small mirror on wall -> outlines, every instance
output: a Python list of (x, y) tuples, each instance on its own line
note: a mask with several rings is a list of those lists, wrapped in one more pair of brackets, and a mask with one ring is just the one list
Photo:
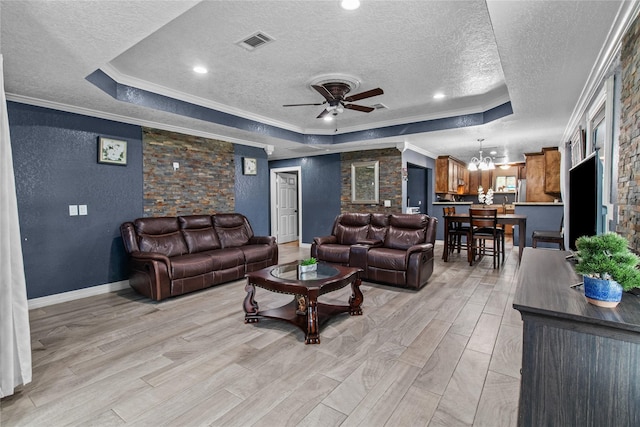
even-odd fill
[(352, 163), (351, 168), (351, 185), (352, 193), (351, 202), (357, 204), (375, 204), (379, 203), (379, 161), (362, 162)]

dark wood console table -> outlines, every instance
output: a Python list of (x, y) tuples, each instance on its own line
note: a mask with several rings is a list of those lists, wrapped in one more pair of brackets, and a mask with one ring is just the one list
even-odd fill
[(517, 278), (518, 282), (513, 307), (521, 312), (523, 323), (522, 373), (518, 422), (519, 426), (640, 426), (640, 297), (624, 293), (622, 301), (616, 309), (599, 308), (587, 303), (581, 287), (575, 289), (570, 286), (581, 281), (581, 277), (575, 274), (572, 263), (564, 258), (569, 253), (554, 250), (526, 248)]

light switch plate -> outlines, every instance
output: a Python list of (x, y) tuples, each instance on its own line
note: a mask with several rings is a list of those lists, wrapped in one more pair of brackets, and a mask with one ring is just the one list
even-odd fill
[(72, 216), (77, 216), (78, 214), (78, 206), (76, 205), (69, 205), (69, 215)]
[(391, 200), (384, 200), (384, 207), (391, 207)]
[(79, 215), (86, 215), (88, 214), (87, 209), (87, 205), (80, 205), (78, 206), (79, 210)]

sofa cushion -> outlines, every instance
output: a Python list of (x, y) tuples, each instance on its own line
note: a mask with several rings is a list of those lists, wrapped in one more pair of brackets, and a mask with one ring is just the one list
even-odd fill
[(154, 218), (139, 218), (134, 221), (135, 230), (137, 234), (144, 234), (159, 235), (168, 234), (179, 230), (178, 221), (176, 217), (156, 217)]
[(222, 248), (233, 248), (242, 246), (247, 244), (253, 235), (253, 233), (243, 215), (237, 214), (216, 214), (214, 217), (214, 228), (220, 240)]
[(141, 252), (153, 252), (162, 254), (168, 257), (178, 256), (188, 253), (188, 249), (181, 233), (178, 232), (162, 235), (152, 235), (140, 234), (139, 237), (138, 245)]
[(247, 245), (240, 248), (244, 254), (244, 258), (246, 263), (253, 263), (262, 261), (270, 259), (272, 256), (272, 247), (265, 244), (261, 244), (257, 245)]
[(181, 229), (198, 229), (209, 228), (213, 227), (212, 218), (210, 215), (189, 215), (187, 216), (179, 216), (178, 218)]
[(220, 248), (221, 246), (219, 239), (213, 228), (207, 228), (209, 229), (191, 230), (183, 230), (182, 232), (190, 253), (196, 253)]
[(210, 250), (217, 249), (221, 247), (219, 239), (213, 228), (212, 219), (210, 215), (191, 215), (178, 217), (180, 226), (190, 254)]
[(341, 264), (348, 265), (349, 261), (350, 251), (350, 246), (337, 244), (324, 244), (317, 247), (317, 256), (320, 260), (332, 263), (336, 263)]
[(373, 267), (386, 270), (404, 270), (407, 268), (406, 263), (406, 252), (403, 250), (384, 248), (373, 248), (368, 251), (368, 255), (367, 259), (368, 263), (368, 267)]
[(339, 216), (334, 228), (334, 235), (336, 236), (338, 244), (347, 245), (351, 245), (356, 244), (360, 241), (367, 238), (367, 234), (369, 229), (370, 214), (354, 213), (346, 213)]
[(188, 250), (182, 235), (179, 230), (177, 217), (159, 217), (157, 218), (141, 218), (134, 221), (134, 226), (138, 235), (138, 244), (140, 252), (154, 252), (162, 254), (169, 257), (187, 254)]
[(389, 219), (389, 227), (386, 236), (384, 246), (388, 248), (405, 250), (414, 245), (420, 244), (425, 242), (426, 237), (427, 215), (399, 214), (397, 215), (391, 215)]
[(375, 213), (371, 215), (371, 220), (370, 225), (367, 236), (368, 240), (378, 241), (383, 242), (385, 241), (387, 231), (389, 223), (389, 215), (387, 214)]
[(209, 272), (213, 270), (213, 259), (205, 254), (200, 253), (198, 254), (188, 254), (171, 258), (171, 269), (172, 279), (179, 279), (196, 276)]
[(239, 248), (226, 248), (222, 249), (218, 249), (211, 251), (204, 252), (201, 254), (205, 254), (211, 258), (213, 263), (213, 270), (221, 270), (233, 268), (239, 266), (244, 265), (245, 259), (243, 251)]

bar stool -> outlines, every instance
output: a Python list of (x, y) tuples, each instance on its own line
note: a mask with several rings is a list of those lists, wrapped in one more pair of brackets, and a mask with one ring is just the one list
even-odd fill
[[(448, 232), (449, 240), (446, 242), (448, 254), (452, 254), (457, 248), (457, 252), (460, 253), (462, 248), (469, 250), (469, 242), (471, 241), (470, 226), (463, 225), (461, 222), (454, 221), (450, 221)], [(455, 213), (455, 207), (443, 207), (443, 211), (444, 217)], [(462, 240), (463, 235), (466, 241), (462, 242)]]
[(536, 248), (538, 242), (542, 242), (555, 243), (559, 245), (559, 249), (565, 251), (564, 241), (563, 224), (564, 217), (562, 217), (560, 227), (560, 229), (556, 231), (552, 230), (539, 230), (533, 231), (532, 236), (532, 247)]

